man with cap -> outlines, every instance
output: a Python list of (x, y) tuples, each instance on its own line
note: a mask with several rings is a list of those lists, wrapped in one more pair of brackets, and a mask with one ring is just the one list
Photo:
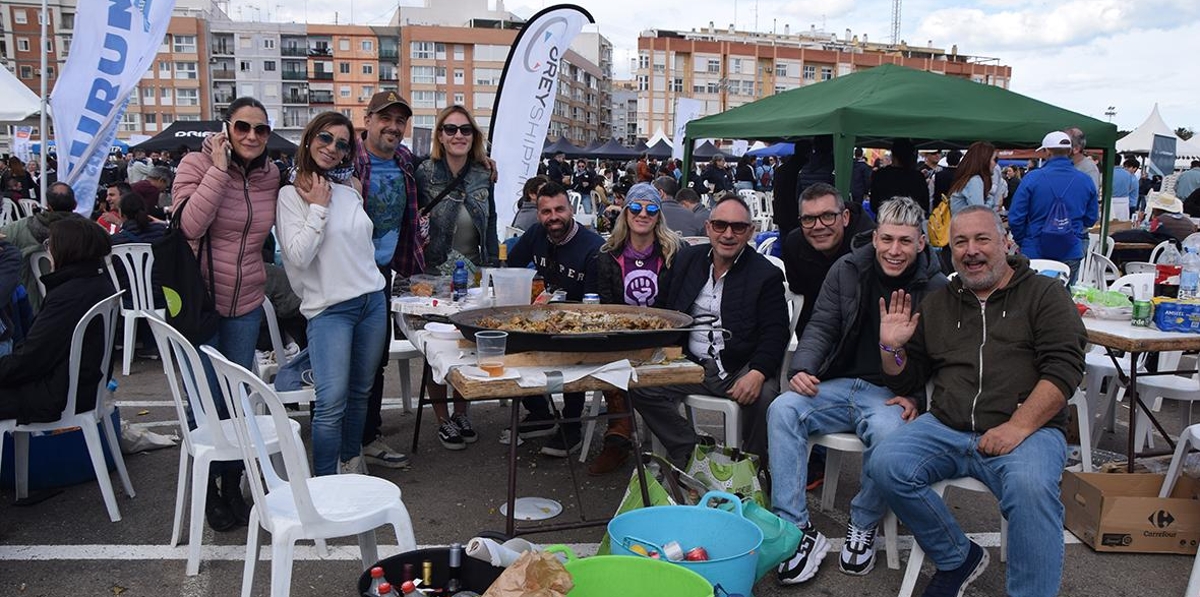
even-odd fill
[(1197, 227), (1190, 217), (1184, 215), (1184, 203), (1174, 195), (1167, 193), (1157, 193), (1150, 196), (1147, 207), (1150, 220), (1150, 231), (1167, 234), (1181, 242), (1191, 234), (1197, 232)]
[[(365, 210), (373, 225), (372, 239), (375, 250), (375, 262), (386, 280), (391, 280), (392, 271), (403, 277), (423, 272), (424, 267), (423, 246), (427, 241), (428, 231), (421, 231), (417, 212), (418, 204), (413, 154), (402, 143), (412, 111), (407, 100), (394, 91), (383, 91), (373, 95), (367, 110), (362, 142), (358, 143), (354, 164), (355, 175), (362, 183)], [(381, 411), (384, 373), (388, 360), (385, 349), (368, 401), (367, 417), (363, 432), (363, 456), (368, 463), (391, 468), (406, 468), (409, 464), (409, 458), (384, 443), (380, 430), (382, 425)]]
[[(1019, 245), (1021, 253), (1030, 259), (1041, 258), (1053, 259), (1067, 264), (1071, 269), (1070, 284), (1076, 279), (1087, 241), (1087, 231), (1098, 219), (1098, 199), (1096, 187), (1089, 176), (1077, 170), (1070, 157), (1072, 153), (1072, 138), (1062, 131), (1053, 131), (1045, 135), (1039, 151), (1048, 151), (1049, 158), (1042, 167), (1026, 174), (1013, 199), (1008, 220), (1014, 241)], [(1060, 202), (1070, 219), (1070, 233), (1055, 228), (1049, 218)]]

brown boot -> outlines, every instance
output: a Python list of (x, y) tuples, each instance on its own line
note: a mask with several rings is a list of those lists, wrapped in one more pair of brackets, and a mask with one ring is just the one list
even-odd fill
[(613, 472), (622, 466), (629, 458), (632, 451), (630, 446), (624, 442), (614, 442), (606, 441), (602, 450), (594, 460), (588, 465), (588, 474), (594, 476), (600, 476)]

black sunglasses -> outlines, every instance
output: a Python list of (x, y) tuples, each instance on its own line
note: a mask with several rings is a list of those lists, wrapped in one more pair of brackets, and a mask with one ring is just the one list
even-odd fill
[(469, 124), (456, 125), (452, 124), (443, 124), (440, 128), (441, 132), (449, 136), (453, 136), (457, 133), (461, 133), (464, 136), (468, 137), (473, 135), (475, 131), (474, 127)]
[(715, 232), (722, 234), (726, 232), (726, 230), (731, 229), (734, 233), (739, 235), (745, 233), (751, 228), (752, 224), (745, 222), (732, 222), (721, 220), (709, 220), (708, 222)]
[(345, 153), (349, 152), (350, 148), (349, 142), (341, 139), (335, 139), (334, 135), (327, 131), (320, 131), (314, 137), (323, 144), (326, 145), (334, 144), (335, 149), (340, 152)]
[(231, 122), (235, 131), (241, 134), (247, 134), (252, 131), (259, 137), (264, 137), (269, 135), (271, 131), (270, 125), (266, 124), (252, 124), (248, 122), (240, 120), (236, 120)]
[(635, 215), (638, 215), (645, 209), (646, 214), (650, 216), (656, 216), (660, 211), (660, 207), (655, 204), (649, 204), (643, 205), (639, 203), (629, 203), (626, 208), (629, 212)]

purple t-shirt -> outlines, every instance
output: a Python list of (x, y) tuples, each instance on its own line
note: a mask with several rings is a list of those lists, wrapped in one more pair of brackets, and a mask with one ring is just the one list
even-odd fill
[(654, 303), (659, 293), (658, 274), (662, 262), (661, 257), (653, 254), (653, 248), (645, 254), (638, 254), (631, 245), (627, 245), (622, 254), (621, 265), (623, 280), (625, 302), (630, 305), (648, 306)]

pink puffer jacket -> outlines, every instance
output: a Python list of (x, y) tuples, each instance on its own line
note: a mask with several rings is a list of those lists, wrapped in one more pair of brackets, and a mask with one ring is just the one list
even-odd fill
[(259, 159), (246, 177), (240, 165), (233, 164), (224, 172), (213, 166), (211, 157), (201, 152), (186, 154), (179, 166), (172, 187), (173, 205), (178, 206), (186, 199), (187, 203), (182, 212), (181, 228), (186, 238), (193, 240), (193, 250), (197, 248), (199, 239), (207, 233), (212, 246), (215, 277), (208, 270), (207, 254), (198, 255), (205, 281), (214, 280), (216, 309), (222, 317), (235, 317), (247, 314), (262, 304), (266, 279), (262, 250), (265, 241), (274, 223), (280, 176), (277, 167), (269, 160)]

